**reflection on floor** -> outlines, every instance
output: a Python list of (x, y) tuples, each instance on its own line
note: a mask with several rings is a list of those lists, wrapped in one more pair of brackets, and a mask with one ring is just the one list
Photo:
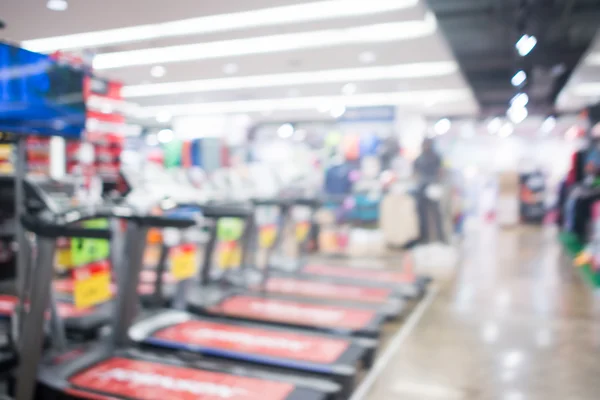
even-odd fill
[(369, 400), (450, 400), (454, 399), (503, 400), (588, 400), (600, 398), (600, 300), (584, 285), (560, 251), (553, 231), (549, 229), (527, 228), (503, 231), (489, 227), (473, 233), (465, 240), (462, 260), (455, 279), (442, 284), (438, 294), (364, 397)]

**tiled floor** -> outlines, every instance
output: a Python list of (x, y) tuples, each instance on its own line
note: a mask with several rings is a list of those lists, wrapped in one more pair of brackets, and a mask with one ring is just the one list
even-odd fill
[(454, 280), (440, 284), (438, 293), (408, 336), (363, 398), (367, 400), (451, 400), (455, 399), (508, 400), (591, 400), (600, 398), (600, 301), (580, 280), (561, 253), (552, 231), (530, 228), (501, 231), (490, 227), (471, 233), (464, 244), (463, 258)]

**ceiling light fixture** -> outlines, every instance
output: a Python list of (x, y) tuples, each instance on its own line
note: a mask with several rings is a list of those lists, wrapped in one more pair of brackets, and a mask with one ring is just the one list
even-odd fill
[(511, 80), (511, 84), (516, 87), (518, 87), (524, 83), (527, 79), (527, 74), (522, 69), (515, 74)]
[(371, 64), (375, 62), (376, 60), (376, 54), (370, 51), (364, 51), (359, 54), (359, 61), (364, 64)]
[(153, 107), (146, 107), (143, 112), (150, 117), (163, 110), (169, 111), (173, 116), (180, 115), (205, 115), (260, 112), (267, 110), (315, 110), (315, 105), (338, 104), (344, 104), (348, 107), (361, 107), (391, 105), (409, 105), (422, 104), (428, 99), (434, 99), (439, 103), (452, 103), (471, 100), (471, 92), (467, 89), (448, 89), (444, 90), (429, 90), (359, 94), (350, 97), (344, 96), (318, 96), (291, 98), (281, 98), (209, 103), (181, 104), (168, 105)]
[(404, 64), (385, 66), (313, 71), (294, 73), (264, 75), (172, 82), (124, 86), (122, 90), (122, 95), (127, 98), (154, 96), (173, 94), (235, 90), (246, 88), (278, 87), (282, 86), (301, 85), (320, 83), (336, 83), (404, 79), (451, 75), (460, 70), (454, 61), (440, 61), (438, 62), (431, 62)]
[(330, 113), (330, 114), (332, 117), (337, 119), (341, 117), (345, 114), (346, 110), (346, 107), (342, 105), (337, 105), (333, 107), (332, 106)]
[(528, 104), (529, 100), (528, 94), (524, 93), (519, 93), (510, 100), (511, 107), (523, 108), (524, 107)]
[(514, 130), (514, 127), (512, 123), (508, 122), (506, 122), (500, 129), (498, 133), (499, 136), (503, 138), (505, 138), (513, 134)]
[(347, 84), (343, 86), (341, 91), (343, 95), (349, 96), (355, 94), (357, 90), (357, 85), (353, 83), (347, 83)]
[(166, 73), (166, 68), (162, 66), (158, 65), (151, 67), (150, 73), (152, 77), (159, 78), (163, 77)]
[(502, 126), (502, 122), (501, 118), (497, 117), (494, 117), (489, 123), (487, 127), (490, 134), (496, 134), (500, 130)]
[(527, 108), (525, 107), (524, 107), (513, 106), (508, 109), (507, 114), (508, 117), (513, 123), (518, 124), (522, 122), (527, 118), (528, 114)]
[(545, 133), (549, 133), (553, 131), (556, 126), (556, 118), (553, 116), (548, 116), (544, 121), (541, 126), (541, 130)]
[(294, 126), (288, 123), (282, 125), (278, 128), (277, 132), (280, 137), (285, 139), (288, 138), (292, 137), (294, 133)]
[(163, 129), (158, 132), (157, 137), (159, 142), (164, 144), (168, 143), (172, 141), (174, 137), (174, 132), (170, 129)]
[(447, 133), (450, 130), (451, 126), (451, 121), (447, 118), (443, 118), (436, 122), (434, 126), (434, 130), (437, 135), (443, 135)]
[(329, 0), (304, 4), (300, 4), (227, 14), (222, 14), (155, 24), (140, 25), (136, 26), (92, 32), (29, 40), (22, 42), (22, 46), (30, 50), (48, 53), (52, 51), (105, 46), (123, 43), (145, 41), (163, 38), (231, 31), (256, 27), (262, 27), (284, 25), (303, 22), (331, 20), (352, 17), (360, 17), (411, 8), (418, 4), (419, 0), (372, 0), (368, 1), (360, 0), (343, 0), (343, 6), (340, 0)]
[(537, 40), (535, 36), (530, 36), (525, 33), (518, 41), (515, 46), (520, 56), (524, 57), (530, 53), (537, 44)]
[(68, 9), (68, 4), (67, 0), (48, 0), (46, 6), (47, 4), (47, 8), (53, 11), (64, 11)]
[(437, 30), (437, 22), (433, 14), (428, 13), (424, 19), (370, 25), (354, 27), (265, 36), (163, 47), (157, 47), (119, 52), (98, 54), (94, 59), (93, 64), (94, 69), (108, 69), (162, 63), (212, 59), (244, 55), (276, 53), (304, 49), (312, 49), (348, 45), (406, 40), (432, 35)]

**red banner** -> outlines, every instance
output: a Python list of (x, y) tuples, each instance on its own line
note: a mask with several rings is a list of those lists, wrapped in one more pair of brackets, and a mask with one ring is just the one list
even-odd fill
[(348, 347), (348, 341), (340, 339), (333, 339), (300, 334), (274, 331), (201, 321), (188, 321), (161, 330), (154, 334), (156, 338), (185, 344), (198, 345), (213, 348), (259, 355), (279, 357), (309, 362), (322, 363), (333, 363), (341, 356)]
[(293, 279), (275, 278), (271, 278), (267, 283), (267, 291), (291, 295), (311, 297), (336, 300), (344, 300), (383, 304), (391, 294), (391, 289), (374, 288), (348, 285), (343, 285), (325, 282), (316, 282)]
[(111, 358), (88, 369), (72, 377), (69, 382), (76, 387), (105, 394), (140, 400), (218, 400), (222, 399), (237, 400), (285, 400), (295, 387), (290, 384), (231, 375), (220, 373), (121, 358)]
[(210, 308), (210, 312), (221, 313), (227, 315), (266, 321), (289, 323), (307, 326), (356, 329), (364, 328), (376, 316), (373, 311), (332, 306), (322, 306), (283, 300), (261, 299), (248, 296), (234, 296), (227, 299), (218, 305)]
[(349, 267), (341, 267), (321, 265), (308, 265), (302, 269), (302, 272), (311, 274), (336, 277), (347, 278), (369, 281), (375, 281), (385, 283), (397, 283), (401, 284), (414, 283), (416, 279), (415, 275), (411, 273), (375, 270), (361, 269)]

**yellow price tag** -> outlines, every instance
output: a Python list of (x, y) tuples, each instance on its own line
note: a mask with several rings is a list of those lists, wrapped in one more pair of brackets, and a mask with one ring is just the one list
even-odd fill
[(262, 226), (259, 230), (259, 247), (263, 249), (268, 249), (272, 247), (275, 241), (276, 237), (276, 227), (272, 225)]
[(106, 262), (100, 262), (81, 267), (73, 270), (74, 284), (73, 292), (75, 308), (88, 308), (107, 301), (111, 299), (112, 295), (111, 288), (111, 279), (110, 270)]
[(184, 245), (171, 249), (170, 266), (171, 264), (171, 276), (177, 281), (179, 281), (191, 278), (196, 274), (198, 266), (197, 255), (196, 248), (192, 245)]
[(60, 249), (57, 249), (56, 253), (55, 254), (55, 266), (56, 268), (65, 269), (71, 268), (73, 265), (72, 259), (71, 250), (70, 248), (64, 248)]
[(229, 242), (223, 242), (219, 245), (218, 258), (218, 264), (221, 269), (227, 269), (234, 268), (240, 265), (242, 260), (242, 252), (241, 247), (234, 241)]
[(300, 222), (298, 223), (297, 223), (295, 228), (296, 240), (299, 244), (305, 241), (309, 233), (310, 229), (310, 223), (308, 222)]

